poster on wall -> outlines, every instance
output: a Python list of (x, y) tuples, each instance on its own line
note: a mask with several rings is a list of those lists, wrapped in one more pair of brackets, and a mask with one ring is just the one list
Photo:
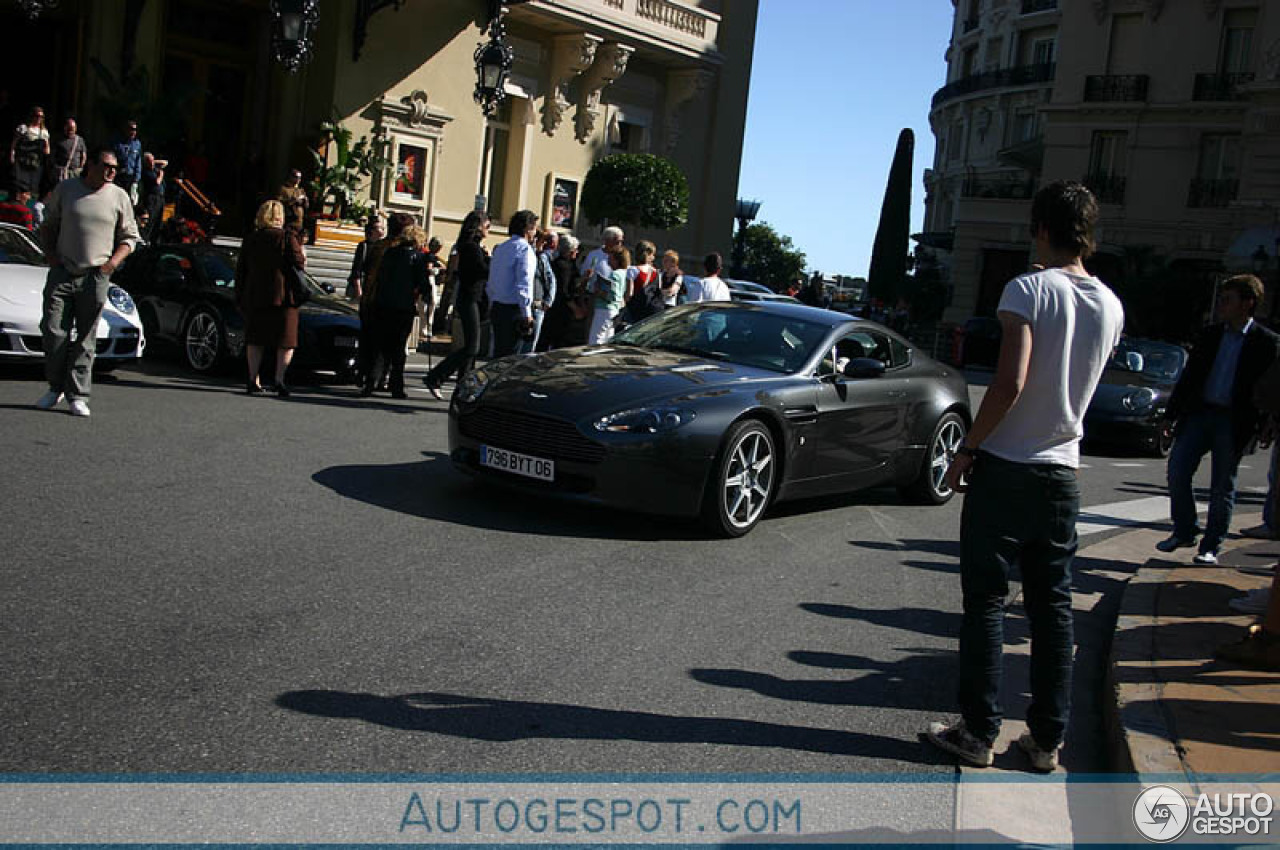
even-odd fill
[(401, 142), (397, 148), (393, 187), (393, 195), (397, 200), (408, 201), (422, 201), (424, 194), (427, 150), (421, 146)]
[(580, 182), (574, 178), (552, 174), (549, 178), (547, 219), (552, 227), (572, 230), (576, 224), (577, 211)]

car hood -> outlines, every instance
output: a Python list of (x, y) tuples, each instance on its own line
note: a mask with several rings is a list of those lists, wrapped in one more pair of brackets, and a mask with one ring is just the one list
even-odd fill
[(12, 264), (0, 265), (0, 307), (5, 314), (13, 315), (16, 310), (19, 314), (41, 316), (43, 309), (43, 290), (48, 270), (42, 267)]
[(319, 318), (338, 317), (349, 317), (358, 320), (358, 309), (349, 302), (344, 299), (336, 297), (313, 297), (299, 308), (300, 315), (307, 315)]
[(743, 390), (745, 384), (756, 390), (761, 383), (786, 380), (791, 376), (681, 353), (626, 347), (591, 346), (556, 350), (538, 355), (502, 359), (483, 368), (495, 375), (482, 397), (483, 404), (507, 406), (574, 419), (635, 407), (659, 401), (695, 402), (700, 397), (723, 395), (732, 390)]
[(1172, 388), (1167, 384), (1145, 380), (1137, 375), (1129, 375), (1127, 381), (1116, 380), (1099, 383), (1089, 406), (1089, 411), (1098, 412), (1128, 412), (1123, 404), (1124, 397), (1138, 388), (1146, 388), (1155, 393), (1157, 406), (1166, 403)]

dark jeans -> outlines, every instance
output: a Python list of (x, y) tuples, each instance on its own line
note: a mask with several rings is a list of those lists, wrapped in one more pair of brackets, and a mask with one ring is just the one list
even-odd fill
[(473, 368), (479, 348), (480, 334), (480, 318), (478, 305), (473, 301), (456, 304), (455, 311), (463, 331), (463, 346), (448, 355), (428, 373), (425, 379), (426, 383), (437, 387), (445, 380), (456, 373), (459, 381)]
[(1234, 507), (1236, 479), (1241, 456), (1235, 449), (1231, 411), (1225, 408), (1211, 408), (1187, 414), (1178, 421), (1167, 467), (1168, 483), (1175, 536), (1185, 540), (1192, 540), (1197, 534), (1197, 511), (1194, 498), (1192, 480), (1204, 456), (1211, 454), (1211, 482), (1208, 517), (1200, 547), (1201, 551), (1217, 550), (1227, 534)]
[(521, 341), (518, 324), (522, 314), (518, 305), (499, 302), (492, 302), (490, 309), (491, 332), (494, 338), (494, 348), (493, 357), (498, 358), (516, 353)]
[[(416, 313), (383, 308), (374, 308), (373, 334), (376, 354), (389, 367), (388, 390), (393, 393), (400, 393), (404, 391), (404, 370), (406, 359), (406, 347)], [(364, 379), (364, 386), (367, 391), (374, 389), (376, 382), (375, 370), (369, 370)]]
[[(96, 355), (97, 326), (107, 300), (109, 277), (96, 269), (74, 276), (63, 266), (54, 266), (49, 269), (43, 293), (43, 319), (41, 325), (47, 382), (52, 391), (65, 394), (70, 398), (89, 398), (92, 388), (92, 366)], [(73, 343), (70, 336), (74, 327), (77, 337)]]
[(981, 452), (975, 462), (962, 512), (961, 555), (963, 614), (960, 637), (959, 703), (968, 731), (989, 744), (996, 739), (1003, 715), (1000, 700), (1005, 602), (1009, 593), (1008, 577), (1014, 563), (1020, 566), (1025, 613), (1029, 621), (1032, 641), (1030, 664), (1031, 702), (1026, 721), (1039, 746), (1048, 749), (1062, 743), (1069, 713), (1072, 670), (1073, 624), (1071, 606), (1071, 566), (1077, 547), (1076, 522), (1079, 506), (1079, 493), (1075, 470), (1060, 466), (1019, 464)]

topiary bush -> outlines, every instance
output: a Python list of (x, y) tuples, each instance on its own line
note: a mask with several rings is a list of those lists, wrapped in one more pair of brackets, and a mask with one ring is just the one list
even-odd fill
[(689, 190), (687, 178), (674, 163), (660, 156), (649, 154), (616, 154), (601, 159), (589, 171), (584, 182), (581, 204), (582, 213), (594, 224), (605, 222), (628, 224), (659, 230), (669, 230), (684, 225), (688, 218)]

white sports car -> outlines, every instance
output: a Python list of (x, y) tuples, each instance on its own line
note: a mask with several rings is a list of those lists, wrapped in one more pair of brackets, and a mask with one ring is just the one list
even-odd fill
[[(38, 361), (43, 359), (42, 335), (40, 327), (43, 307), (43, 294), (48, 268), (43, 252), (26, 230), (13, 225), (0, 223), (0, 361)], [(138, 313), (130, 294), (112, 283), (108, 292), (108, 300), (97, 326), (95, 369), (108, 371), (124, 363), (135, 361), (142, 356), (146, 343)]]

